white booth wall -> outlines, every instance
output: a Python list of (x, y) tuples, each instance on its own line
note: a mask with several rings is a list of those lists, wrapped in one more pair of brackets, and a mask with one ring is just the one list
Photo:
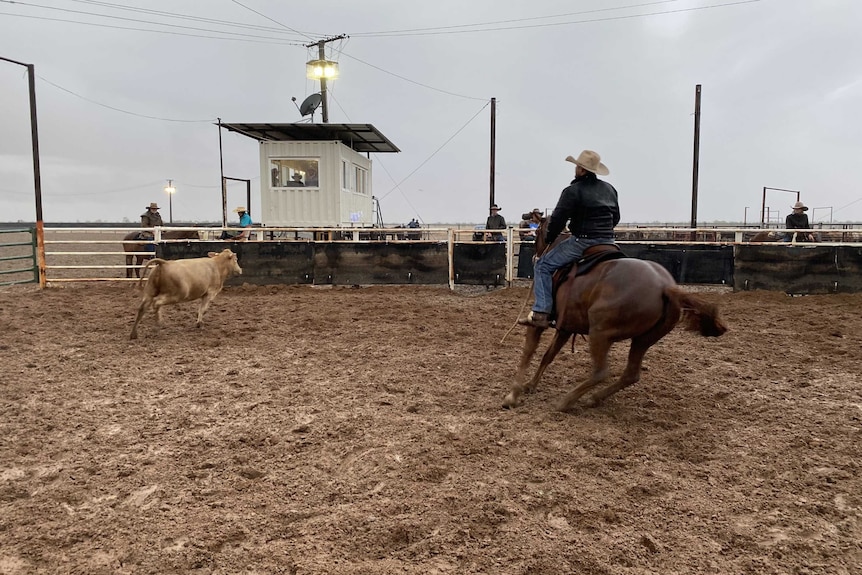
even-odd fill
[[(260, 220), (265, 226), (278, 227), (370, 227), (373, 223), (373, 208), (371, 184), (371, 160), (338, 141), (263, 141), (261, 145), (261, 208)], [(291, 175), (307, 176), (303, 166), (312, 166), (316, 160), (318, 171), (318, 185), (305, 185), (293, 187)]]

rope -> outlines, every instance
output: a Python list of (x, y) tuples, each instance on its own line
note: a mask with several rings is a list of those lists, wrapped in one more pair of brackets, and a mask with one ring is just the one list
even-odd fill
[(500, 344), (503, 344), (505, 340), (514, 328), (519, 325), (517, 320), (519, 319), (529, 299), (530, 294), (533, 292), (533, 286), (535, 279), (533, 279), (530, 284), (530, 288), (528, 291), (516, 318), (515, 322), (504, 335), (500, 341)]

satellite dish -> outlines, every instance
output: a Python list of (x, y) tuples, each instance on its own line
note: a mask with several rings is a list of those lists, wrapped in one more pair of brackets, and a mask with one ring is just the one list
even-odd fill
[(313, 93), (304, 100), (300, 106), (299, 111), (302, 116), (312, 115), (312, 120), (314, 111), (321, 105), (322, 101), (322, 97), (320, 93)]

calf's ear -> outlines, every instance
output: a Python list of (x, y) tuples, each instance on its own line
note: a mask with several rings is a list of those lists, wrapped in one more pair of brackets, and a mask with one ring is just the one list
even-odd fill
[(208, 252), (207, 255), (208, 257), (212, 258), (217, 256), (218, 254), (215, 252)]

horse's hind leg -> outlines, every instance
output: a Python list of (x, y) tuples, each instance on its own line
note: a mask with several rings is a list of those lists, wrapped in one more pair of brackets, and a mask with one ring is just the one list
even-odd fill
[(588, 407), (595, 407), (601, 404), (607, 398), (628, 386), (635, 384), (640, 380), (642, 361), (647, 350), (651, 346), (653, 342), (646, 343), (635, 337), (632, 341), (625, 370), (616, 382), (598, 391), (584, 401)]
[(572, 391), (567, 394), (559, 406), (560, 411), (567, 411), (589, 390), (606, 379), (609, 373), (608, 362), (608, 355), (612, 342), (608, 338), (595, 335), (589, 335), (589, 346), (592, 364), (592, 373), (590, 377), (577, 385)]
[(678, 314), (671, 314), (649, 331), (639, 336), (632, 338), (626, 368), (618, 380), (613, 384), (603, 389), (598, 391), (589, 398), (586, 403), (592, 407), (599, 405), (602, 401), (621, 390), (640, 381), (642, 362), (648, 349), (671, 331), (678, 320)]

